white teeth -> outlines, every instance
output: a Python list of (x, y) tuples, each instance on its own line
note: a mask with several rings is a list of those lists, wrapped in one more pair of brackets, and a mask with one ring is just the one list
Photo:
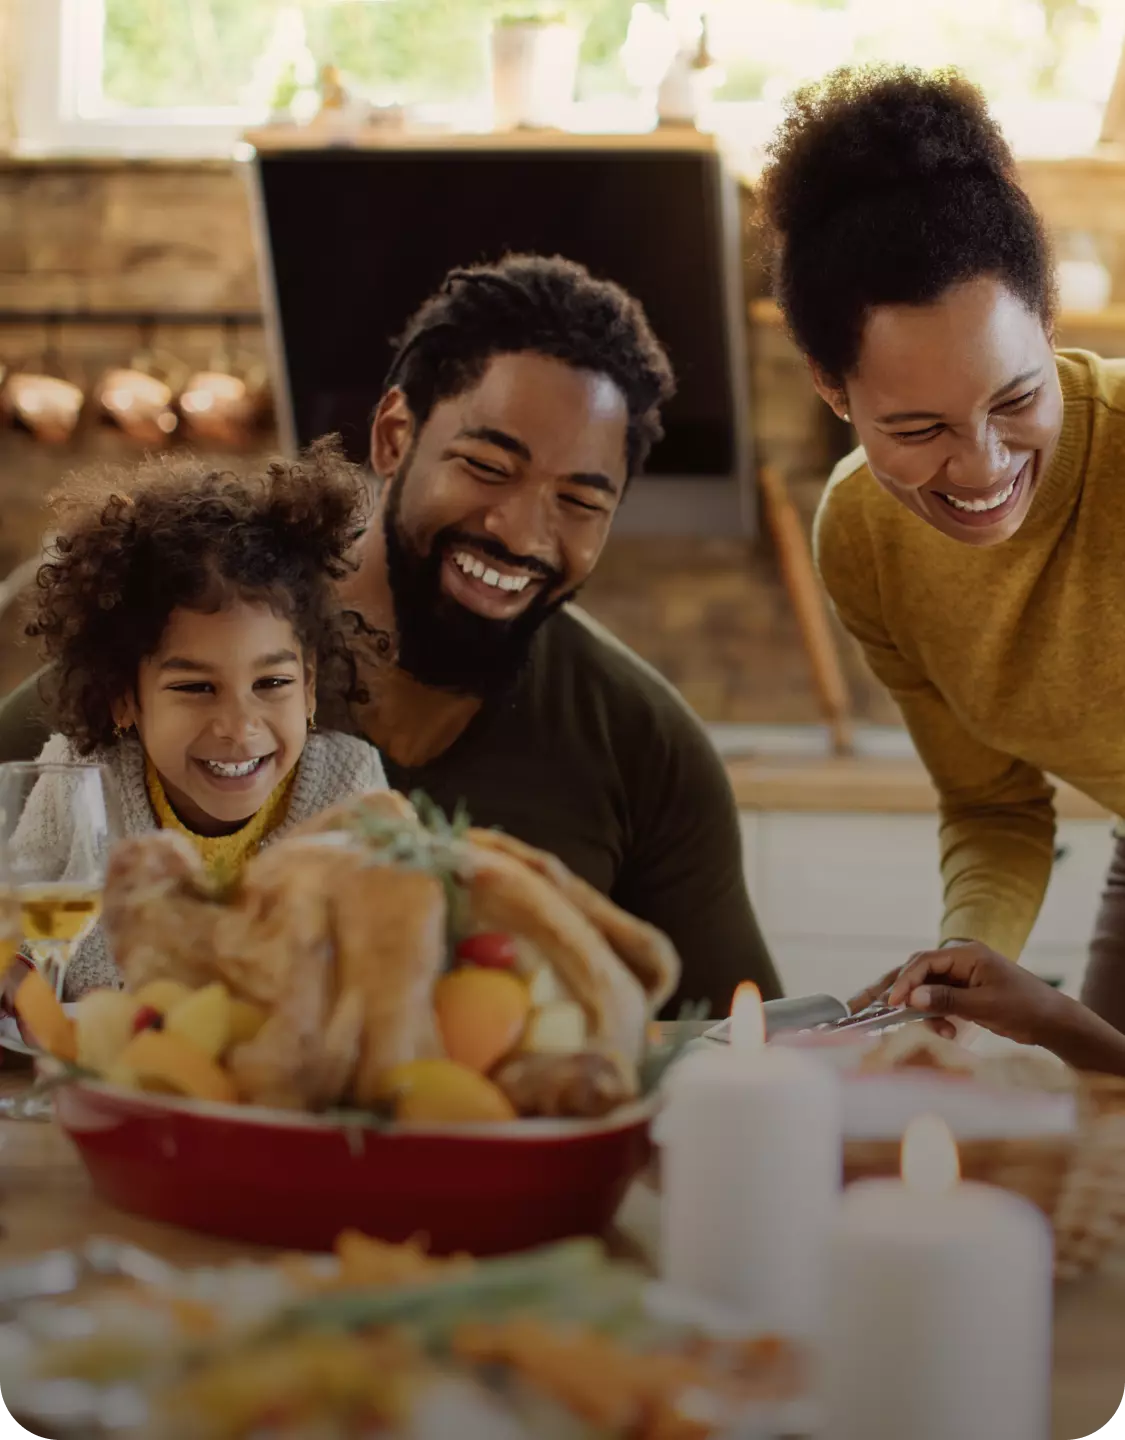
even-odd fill
[(452, 557), (453, 561), (465, 574), (481, 580), (491, 587), (514, 593), (521, 592), (530, 582), (529, 576), (503, 574), (494, 568), (486, 567), (482, 561), (465, 552), (457, 552)]
[(948, 494), (943, 494), (943, 498), (956, 509), (971, 513), (984, 513), (1000, 507), (1011, 498), (1017, 483), (1018, 475), (1004, 490), (988, 500), (966, 501)]
[(223, 778), (237, 778), (249, 775), (265, 762), (266, 757), (256, 757), (247, 761), (235, 762), (227, 762), (208, 760), (200, 762), (213, 773)]

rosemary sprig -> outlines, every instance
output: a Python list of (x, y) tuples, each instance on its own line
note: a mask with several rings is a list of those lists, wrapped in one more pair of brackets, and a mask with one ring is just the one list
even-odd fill
[(431, 871), (436, 874), (446, 871), (456, 872), (462, 863), (456, 846), (469, 827), (469, 817), (460, 803), (450, 820), (439, 807), (420, 791), (410, 797), (421, 823), (415, 824), (393, 816), (369, 812), (357, 815), (350, 823), (351, 832), (389, 862)]
[(450, 817), (423, 792), (416, 791), (409, 797), (421, 824), (405, 822), (395, 817), (370, 813), (357, 816), (351, 824), (352, 833), (371, 847), (380, 861), (429, 872), (441, 882), (446, 895), (448, 940), (451, 950), (467, 928), (467, 898), (464, 886), (464, 855), (460, 846), (472, 822), (463, 801), (459, 801)]
[(352, 1330), (391, 1325), (411, 1327), (427, 1344), (441, 1348), (457, 1325), (468, 1319), (496, 1318), (515, 1313), (551, 1314), (560, 1318), (578, 1317), (616, 1324), (638, 1307), (644, 1278), (639, 1270), (609, 1262), (600, 1241), (582, 1239), (560, 1243), (526, 1254), (484, 1261), (468, 1271), (411, 1285), (342, 1292), (313, 1297), (288, 1309), (270, 1326), (268, 1336), (304, 1329)]
[(424, 792), (416, 790), (408, 797), (414, 807), (424, 828), (436, 836), (451, 842), (462, 839), (472, 824), (463, 796), (458, 800), (450, 817)]

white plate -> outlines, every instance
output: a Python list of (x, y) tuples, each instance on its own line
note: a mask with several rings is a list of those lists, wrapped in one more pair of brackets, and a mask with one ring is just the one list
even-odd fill
[[(0, 1048), (25, 1056), (33, 1056), (40, 1052), (33, 1051), (23, 1040), (15, 1017), (9, 1014), (2, 1014), (0, 1018)], [(67, 1016), (73, 1016), (77, 1008), (76, 1002), (69, 1002), (62, 1005)]]

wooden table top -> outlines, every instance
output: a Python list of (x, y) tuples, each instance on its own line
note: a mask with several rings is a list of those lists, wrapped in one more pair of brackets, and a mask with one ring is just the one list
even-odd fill
[[(937, 793), (920, 760), (909, 758), (883, 758), (862, 756), (785, 757), (773, 754), (728, 755), (724, 762), (740, 810), (829, 814), (937, 814)], [(1110, 824), (1109, 812), (1069, 784), (1057, 782), (1055, 804), (1059, 819), (1095, 820)]]
[[(128, 1241), (180, 1265), (208, 1264), (268, 1255), (267, 1251), (203, 1236), (129, 1216), (102, 1202), (92, 1191), (74, 1148), (53, 1122), (0, 1120), (0, 1265), (51, 1249), (72, 1247), (96, 1236)], [(1061, 1287), (1057, 1295), (1054, 1386), (1055, 1408), (1052, 1440), (1076, 1440), (1101, 1429), (1118, 1409), (1125, 1386), (1125, 1252), (1100, 1276)], [(660, 1200), (650, 1188), (638, 1184), (627, 1198), (619, 1219), (623, 1247), (649, 1257), (654, 1253)], [(10, 1078), (0, 1085), (0, 1093), (15, 1088)]]

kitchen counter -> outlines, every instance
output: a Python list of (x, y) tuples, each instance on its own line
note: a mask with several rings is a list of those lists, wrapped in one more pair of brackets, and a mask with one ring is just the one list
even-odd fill
[[(827, 755), (746, 754), (727, 753), (723, 757), (740, 810), (798, 813), (915, 815), (936, 813), (936, 792), (922, 764), (916, 757), (859, 755), (847, 758)], [(1107, 811), (1071, 786), (1058, 783), (1056, 799), (1057, 815), (1063, 820), (1111, 820)]]

